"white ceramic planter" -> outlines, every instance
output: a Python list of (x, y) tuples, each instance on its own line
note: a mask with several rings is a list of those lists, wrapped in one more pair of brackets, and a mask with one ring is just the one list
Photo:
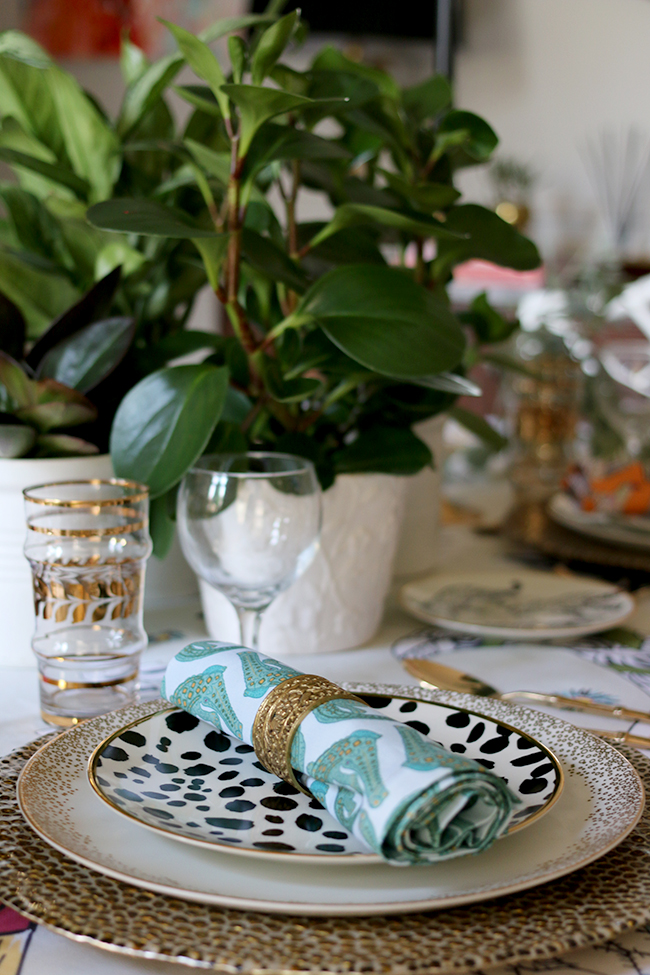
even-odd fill
[(0, 617), (1, 623), (0, 648), (0, 666), (29, 666), (34, 664), (31, 642), (34, 626), (34, 610), (30, 569), (23, 553), (26, 529), (22, 492), (25, 487), (56, 481), (111, 477), (113, 472), (109, 454), (89, 457), (35, 459), (0, 459)]
[(434, 457), (435, 469), (427, 468), (412, 477), (407, 478), (407, 483), (404, 512), (394, 564), (394, 573), (397, 578), (407, 579), (429, 572), (436, 563), (436, 549), (439, 527), (440, 499), (444, 457), (443, 440), (443, 429), (446, 418), (444, 414), (429, 419), (413, 427), (414, 431), (430, 448)]
[[(260, 650), (281, 659), (292, 654), (336, 651), (356, 646), (371, 638), (381, 621), (384, 602), (390, 583), (394, 558), (409, 479), (377, 474), (340, 476), (323, 497), (323, 526), (320, 551), (307, 571), (291, 588), (277, 598), (264, 615), (260, 633)], [(208, 630), (213, 638), (226, 640), (239, 639), (236, 615), (226, 598), (201, 581), (200, 586), (204, 613)]]

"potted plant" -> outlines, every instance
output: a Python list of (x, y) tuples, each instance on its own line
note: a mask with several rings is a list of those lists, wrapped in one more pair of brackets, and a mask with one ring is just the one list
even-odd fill
[[(21, 552), (24, 539), (22, 489), (35, 483), (113, 475), (107, 443), (115, 411), (126, 392), (150, 371), (174, 356), (173, 335), (184, 328), (197, 291), (207, 281), (202, 266), (194, 258), (194, 248), (181, 241), (162, 242), (159, 247), (137, 246), (90, 226), (84, 216), (89, 203), (119, 192), (154, 192), (167, 172), (165, 152), (125, 152), (126, 140), (170, 137), (174, 131), (171, 116), (155, 85), (137, 88), (137, 74), (146, 64), (139, 49), (126, 43), (122, 62), (128, 86), (123, 112), (112, 123), (71, 76), (55, 64), (36, 43), (18, 31), (0, 33), (0, 159), (13, 169), (14, 181), (0, 182), (0, 347), (2, 367), (0, 387), (0, 608), (6, 621), (3, 663), (26, 664), (32, 660), (29, 648), (33, 622), (29, 568)], [(173, 572), (179, 588), (194, 586), (190, 571)], [(247, 26), (265, 19), (248, 16), (225, 27)], [(147, 591), (155, 599), (156, 572), (149, 572)]]
[[(510, 328), (482, 297), (462, 319), (451, 311), (444, 288), (456, 263), (475, 256), (522, 269), (538, 265), (536, 247), (488, 209), (459, 203), (453, 180), (457, 168), (485, 161), (497, 140), (483, 119), (451, 108), (450, 87), (439, 77), (402, 92), (388, 75), (353, 64), (331, 49), (321, 52), (309, 71), (300, 74), (278, 62), (299, 25), (296, 12), (257, 29), (248, 43), (234, 33), (228, 39), (231, 66), (224, 70), (204, 40), (170, 24), (179, 52), (150, 66), (127, 43), (124, 58), (133, 74), (117, 125), (124, 161), (145, 158), (154, 175), (148, 181), (114, 182), (111, 197), (92, 203), (86, 215), (95, 232), (120, 234), (115, 245), (129, 248), (157, 268), (159, 255), (173, 254), (207, 278), (224, 308), (228, 325), (221, 336), (188, 332), (178, 319), (155, 344), (133, 343), (147, 374), (121, 398), (109, 440), (116, 472), (148, 482), (154, 497), (152, 528), (159, 551), (172, 537), (175, 488), (184, 473), (205, 450), (244, 450), (256, 445), (299, 453), (314, 460), (327, 498), (343, 490), (348, 474), (392, 481), (430, 465), (432, 453), (411, 429), (415, 423), (454, 407), (456, 397), (473, 389), (465, 375), (482, 342), (503, 338)], [(195, 108), (181, 136), (154, 130), (153, 115), (164, 116), (164, 90), (185, 62), (203, 83), (175, 89)], [(332, 201), (332, 219), (320, 224), (300, 223), (298, 209), (302, 186), (319, 188)], [(167, 365), (170, 358), (202, 347), (207, 351), (198, 365)], [(335, 138), (321, 135), (317, 124), (327, 116), (336, 118), (341, 130)], [(214, 26), (211, 37), (240, 28), (242, 21)], [(273, 190), (284, 200), (280, 218), (268, 199)], [(154, 133), (137, 131), (147, 117)]]

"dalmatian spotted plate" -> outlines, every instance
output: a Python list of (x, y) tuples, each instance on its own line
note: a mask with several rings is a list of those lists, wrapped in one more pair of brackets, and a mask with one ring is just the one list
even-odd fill
[[(352, 864), (381, 862), (316, 801), (268, 772), (256, 758), (252, 747), (219, 731), (185, 711), (170, 707), (118, 729), (96, 748), (89, 763), (89, 779), (97, 794), (115, 810), (148, 828), (187, 843), (224, 852), (310, 862)], [(508, 832), (522, 829), (547, 812), (559, 797), (564, 782), (561, 765), (551, 751), (530, 735), (479, 713), (433, 702), (363, 693), (364, 700), (383, 715), (410, 725), (450, 750), (472, 758), (505, 780), (521, 801)]]

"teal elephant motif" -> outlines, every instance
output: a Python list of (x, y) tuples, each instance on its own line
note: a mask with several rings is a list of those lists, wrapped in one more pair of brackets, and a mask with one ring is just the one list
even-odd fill
[(176, 660), (185, 662), (200, 659), (215, 654), (238, 648), (238, 644), (221, 644), (217, 642), (206, 641), (189, 644), (176, 655)]
[(383, 715), (373, 713), (372, 709), (361, 703), (351, 699), (337, 698), (320, 705), (314, 709), (314, 714), (319, 723), (332, 723), (343, 720), (359, 718), (369, 720), (380, 720), (385, 721), (390, 719)]
[(454, 755), (444, 750), (438, 744), (426, 738), (418, 731), (403, 724), (397, 729), (402, 739), (406, 755), (406, 760), (402, 766), (418, 771), (429, 771), (438, 767), (442, 768), (446, 767), (461, 771), (466, 767), (474, 770), (474, 764), (470, 765), (467, 760), (458, 755)]
[(362, 801), (360, 796), (350, 791), (349, 789), (344, 788), (339, 790), (334, 803), (334, 815), (344, 828), (351, 832), (360, 810)]
[(213, 665), (205, 670), (202, 674), (189, 677), (178, 685), (170, 698), (172, 702), (190, 713), (211, 723), (221, 730), (226, 726), (232, 735), (238, 738), (243, 738), (243, 728), (232, 706), (226, 690), (223, 674), (227, 670), (225, 666)]
[(262, 661), (258, 653), (248, 650), (244, 650), (238, 654), (241, 661), (246, 688), (243, 696), (257, 698), (263, 697), (270, 688), (293, 676), (297, 676), (299, 672), (294, 669), (271, 658)]
[(378, 807), (389, 794), (382, 780), (379, 765), (376, 742), (382, 735), (368, 730), (360, 730), (334, 743), (315, 761), (308, 764), (307, 773), (314, 778), (343, 786), (355, 792), (364, 794), (372, 807)]
[(309, 790), (317, 801), (319, 801), (324, 807), (326, 804), (326, 796), (330, 786), (326, 783), (319, 781), (314, 781), (309, 786)]

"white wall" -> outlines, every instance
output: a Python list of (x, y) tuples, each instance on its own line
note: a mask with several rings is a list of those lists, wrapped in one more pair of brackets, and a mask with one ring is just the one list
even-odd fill
[[(593, 138), (606, 129), (620, 133), (633, 126), (650, 136), (650, 0), (466, 0), (465, 38), (457, 59), (456, 82), (457, 103), (488, 118), (502, 140), (501, 152), (532, 164), (539, 174), (536, 201), (541, 212), (536, 231), (550, 250), (560, 234), (581, 236), (586, 233), (592, 249), (603, 243), (603, 228), (597, 220), (590, 224), (595, 198), (580, 151), (588, 138)], [(479, 189), (480, 180), (472, 179), (473, 188)]]

